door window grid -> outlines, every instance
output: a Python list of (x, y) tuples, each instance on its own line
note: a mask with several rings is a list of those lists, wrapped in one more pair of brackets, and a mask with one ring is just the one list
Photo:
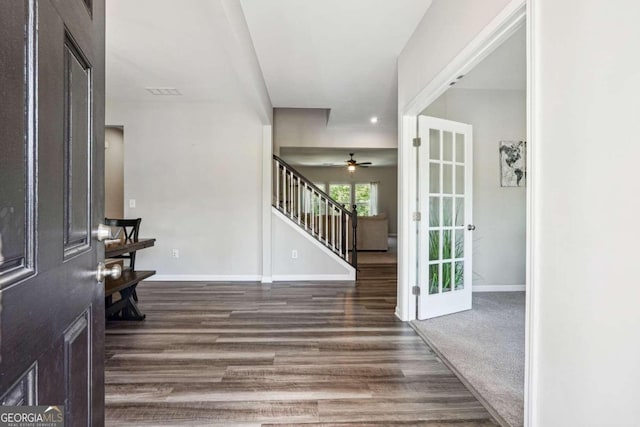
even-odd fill
[(464, 289), (464, 184), (465, 170), (464, 135), (435, 129), (429, 129), (429, 163), (430, 167), (429, 180), (429, 268), (429, 294), (434, 294)]

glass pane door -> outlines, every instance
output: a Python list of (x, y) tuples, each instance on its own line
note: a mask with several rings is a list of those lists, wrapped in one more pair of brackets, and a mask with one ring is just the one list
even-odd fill
[(423, 142), (419, 150), (419, 201), (423, 219), (419, 228), (419, 275), (421, 282), (421, 296), (419, 302), (419, 318), (429, 318), (471, 308), (471, 273), (470, 232), (467, 228), (471, 218), (472, 164), (466, 160), (471, 158), (471, 125), (422, 116), (419, 121), (419, 131)]

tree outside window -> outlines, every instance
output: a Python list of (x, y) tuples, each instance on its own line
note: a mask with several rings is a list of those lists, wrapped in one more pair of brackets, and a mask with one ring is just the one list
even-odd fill
[(333, 200), (340, 204), (345, 206), (349, 211), (351, 208), (351, 184), (330, 184), (329, 189), (329, 194)]
[(373, 197), (372, 184), (370, 183), (356, 183), (352, 184), (329, 184), (329, 194), (333, 200), (340, 204), (345, 206), (347, 210), (352, 210), (355, 204), (358, 216), (368, 216), (375, 215), (377, 210), (377, 199)]
[(365, 184), (355, 184), (355, 202), (357, 214), (359, 216), (371, 216), (371, 185), (368, 183)]

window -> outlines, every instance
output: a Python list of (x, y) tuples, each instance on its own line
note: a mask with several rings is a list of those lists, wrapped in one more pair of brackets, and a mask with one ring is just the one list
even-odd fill
[(329, 194), (333, 200), (345, 206), (348, 210), (352, 210), (352, 206), (356, 204), (356, 209), (358, 216), (368, 216), (377, 215), (377, 206), (378, 202), (377, 197), (378, 182), (370, 183), (338, 184), (329, 184)]
[(361, 184), (355, 184), (355, 197), (354, 199), (358, 216), (368, 216), (372, 215), (371, 210), (371, 184), (365, 184), (359, 183)]
[(349, 209), (350, 209), (351, 204), (352, 184), (330, 184), (329, 189), (329, 194), (333, 200)]

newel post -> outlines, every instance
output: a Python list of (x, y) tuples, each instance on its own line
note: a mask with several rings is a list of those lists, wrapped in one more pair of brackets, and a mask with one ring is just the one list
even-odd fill
[(358, 224), (357, 205), (354, 204), (352, 212), (353, 214), (353, 225), (352, 229), (353, 237), (352, 235), (353, 241), (353, 252), (352, 257), (353, 261), (353, 265), (356, 270), (356, 275), (358, 268), (358, 263), (357, 256), (358, 258), (357, 249), (357, 230)]

